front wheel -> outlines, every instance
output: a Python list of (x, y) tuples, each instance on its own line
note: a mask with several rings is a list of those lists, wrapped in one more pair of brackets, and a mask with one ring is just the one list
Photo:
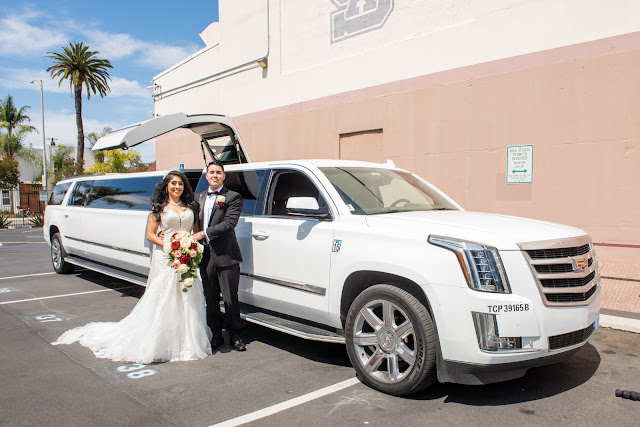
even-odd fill
[(382, 392), (399, 396), (414, 393), (429, 386), (436, 380), (435, 355), (436, 348), (435, 331), (432, 319), (424, 305), (411, 294), (399, 288), (388, 285), (374, 285), (363, 292), (355, 299), (349, 310), (346, 321), (345, 332), (348, 354), (352, 364), (364, 383)]
[(51, 254), (52, 264), (54, 269), (56, 273), (61, 274), (66, 274), (70, 273), (74, 271), (74, 265), (69, 263), (64, 260), (64, 250), (59, 233), (57, 233), (52, 236), (51, 241)]

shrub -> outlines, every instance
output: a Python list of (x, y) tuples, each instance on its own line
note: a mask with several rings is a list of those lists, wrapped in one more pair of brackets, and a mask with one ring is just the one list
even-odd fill
[(35, 228), (39, 227), (43, 227), (44, 223), (44, 218), (43, 216), (38, 214), (34, 214), (29, 218), (29, 222), (31, 226)]

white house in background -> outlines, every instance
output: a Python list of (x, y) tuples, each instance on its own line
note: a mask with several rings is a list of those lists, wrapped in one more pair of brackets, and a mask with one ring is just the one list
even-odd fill
[[(640, 2), (587, 0), (399, 1), (395, 0), (219, 0), (220, 22), (213, 23), (200, 34), (207, 47), (154, 77), (154, 115), (214, 113), (232, 115), (253, 161), (301, 158), (338, 158), (393, 162), (430, 180), (468, 210), (496, 212), (566, 223), (586, 230), (598, 245), (600, 259), (637, 265), (640, 255), (640, 198), (634, 197), (640, 177), (640, 105), (638, 101), (640, 79)], [(203, 166), (198, 143), (179, 134), (156, 138), (157, 169)], [(514, 159), (506, 154), (516, 146), (530, 146), (529, 167), (507, 169)], [(528, 173), (523, 183), (512, 184), (511, 174)]]

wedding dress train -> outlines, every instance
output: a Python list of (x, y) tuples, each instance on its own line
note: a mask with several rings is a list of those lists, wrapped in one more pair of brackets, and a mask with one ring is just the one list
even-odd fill
[[(53, 345), (78, 343), (91, 349), (97, 357), (121, 361), (144, 363), (163, 361), (179, 361), (201, 359), (211, 354), (211, 331), (207, 325), (204, 294), (201, 281), (199, 277), (185, 294), (182, 290), (177, 271), (168, 265), (168, 258), (161, 248), (155, 245), (152, 251), (150, 271), (145, 292), (129, 315), (118, 322), (94, 322), (70, 330), (61, 335)], [(193, 210), (187, 209), (182, 215), (170, 209), (165, 209), (161, 216), (161, 229), (165, 234), (165, 240), (178, 231), (191, 231), (194, 220)]]

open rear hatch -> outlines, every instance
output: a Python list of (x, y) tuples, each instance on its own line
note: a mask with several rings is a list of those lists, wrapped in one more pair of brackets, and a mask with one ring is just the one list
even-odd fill
[(188, 115), (181, 113), (175, 113), (130, 126), (110, 133), (99, 139), (94, 145), (92, 149), (98, 151), (115, 149), (119, 148), (125, 150), (164, 134), (180, 128), (189, 129), (200, 137), (202, 154), (206, 165), (211, 159), (216, 159), (224, 164), (248, 163), (250, 161), (236, 128), (231, 118), (223, 115), (206, 114)]

